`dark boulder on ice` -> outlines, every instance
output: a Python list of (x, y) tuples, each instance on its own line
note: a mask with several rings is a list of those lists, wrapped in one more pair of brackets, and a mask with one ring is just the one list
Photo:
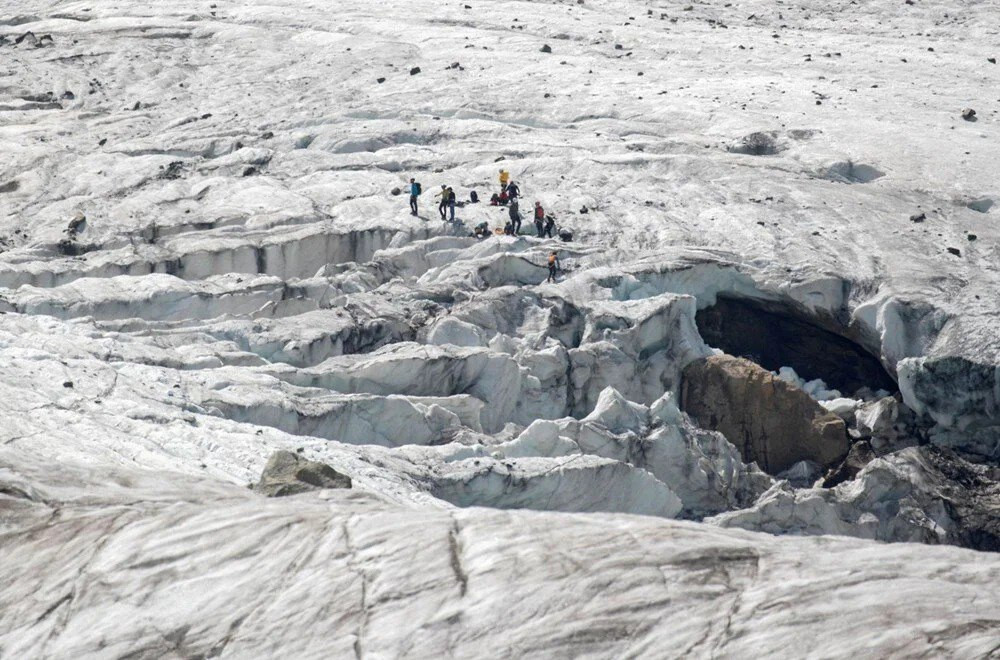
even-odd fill
[(849, 450), (845, 422), (823, 408), (804, 391), (780, 379), (771, 372), (748, 360), (725, 355), (716, 355), (693, 362), (684, 370), (681, 397), (682, 407), (703, 427), (720, 432), (740, 450), (746, 462), (756, 461), (763, 470), (771, 474), (782, 472), (800, 461), (812, 461), (822, 466), (831, 466), (838, 463)]
[(339, 473), (326, 464), (307, 460), (291, 452), (279, 451), (273, 454), (266, 465), (259, 481), (253, 488), (254, 492), (271, 497), (280, 497), (298, 494), (316, 490), (351, 488), (352, 484), (350, 477)]

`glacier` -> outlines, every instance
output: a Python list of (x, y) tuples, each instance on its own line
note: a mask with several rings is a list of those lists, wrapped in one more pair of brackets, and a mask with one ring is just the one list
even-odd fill
[[(989, 3), (662, 2), (621, 0), (311, 2), (0, 0), (0, 300), (0, 658), (286, 657), (993, 657), (1000, 649), (1000, 349), (997, 250), (997, 8)], [(502, 235), (474, 238), (474, 226), (503, 227), (508, 211), (488, 204), (503, 167), (521, 187), (524, 216), (538, 200), (573, 240)], [(258, 486), (274, 456), (337, 476), (315, 484), (307, 471), (288, 489)], [(441, 222), (432, 197), (444, 183), (457, 190), (456, 222)], [(702, 365), (728, 364), (726, 387), (705, 385)], [(406, 206), (411, 176), (424, 186), (418, 216)], [(547, 256), (555, 250), (563, 270), (548, 284)]]

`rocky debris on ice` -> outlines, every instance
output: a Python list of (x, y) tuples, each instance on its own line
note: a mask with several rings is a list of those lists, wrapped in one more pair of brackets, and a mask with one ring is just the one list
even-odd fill
[(872, 460), (855, 477), (832, 488), (793, 489), (785, 482), (778, 482), (752, 506), (743, 510), (724, 513), (711, 519), (715, 524), (776, 533), (839, 534), (879, 540), (955, 544), (979, 550), (1000, 551), (1000, 490), (997, 467), (972, 463), (953, 452), (932, 447), (914, 447)]
[(682, 408), (703, 426), (720, 432), (741, 451), (745, 461), (758, 463), (763, 470), (772, 474), (782, 472), (800, 461), (810, 460), (823, 466), (831, 466), (844, 457), (849, 447), (846, 428), (842, 419), (828, 412), (807, 394), (748, 360), (718, 354), (693, 362), (684, 369), (681, 402)]
[(351, 487), (351, 479), (325, 464), (307, 460), (289, 451), (279, 451), (271, 455), (258, 482), (253, 488), (254, 492), (270, 497), (282, 497), (299, 494), (315, 490)]

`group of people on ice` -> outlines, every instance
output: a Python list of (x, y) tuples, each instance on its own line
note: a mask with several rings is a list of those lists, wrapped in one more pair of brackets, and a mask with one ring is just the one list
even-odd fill
[[(520, 189), (504, 168), (499, 171), (500, 192), (491, 195), (490, 205), (507, 207), (509, 218), (503, 227), (498, 227), (491, 232), (488, 222), (483, 222), (476, 226), (473, 232), (474, 237), (482, 239), (494, 234), (515, 236), (520, 235), (523, 217), (520, 210)], [(443, 184), (440, 191), (434, 196), (438, 201), (438, 210), (442, 221), (455, 222), (455, 211), (457, 199), (454, 189)], [(555, 220), (551, 215), (547, 214), (539, 201), (535, 201), (532, 213), (538, 238), (555, 238)], [(412, 215), (417, 216), (419, 211), (419, 197), (423, 194), (422, 185), (414, 178), (410, 178), (410, 209)], [(548, 257), (549, 282), (555, 282), (557, 272), (561, 269), (557, 253), (553, 250)], [(472, 203), (479, 203), (478, 193), (472, 191), (469, 198)], [(564, 240), (570, 240), (568, 232), (559, 236)]]
[[(511, 179), (508, 171), (501, 169), (499, 175), (500, 191), (491, 195), (490, 205), (507, 207), (509, 219), (502, 228), (498, 227), (490, 233), (488, 223), (482, 223), (475, 228), (474, 235), (483, 238), (492, 234), (520, 235), (523, 219), (520, 208), (521, 192), (516, 183)], [(547, 214), (539, 201), (535, 201), (532, 212), (537, 238), (555, 238), (555, 220), (551, 215)], [(438, 200), (438, 211), (442, 221), (455, 222), (456, 194), (453, 188), (443, 184), (440, 191), (433, 196)], [(418, 200), (423, 193), (422, 186), (415, 178), (410, 178), (410, 209), (412, 215), (417, 216), (419, 211)], [(471, 191), (470, 198), (471, 203), (478, 203), (479, 199), (476, 191)]]

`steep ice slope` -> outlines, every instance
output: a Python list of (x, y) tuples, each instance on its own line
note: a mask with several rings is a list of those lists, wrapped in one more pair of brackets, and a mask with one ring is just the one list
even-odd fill
[[(775, 538), (717, 527), (628, 516), (684, 517), (781, 533), (836, 534), (986, 547), (998, 498), (993, 475), (1000, 450), (996, 170), (998, 9), (989, 3), (684, 3), (632, 0), (437, 3), (292, 0), (98, 3), (24, 0), (0, 15), (0, 234), (0, 547), (16, 561), (1, 567), (0, 655), (400, 655), (654, 655), (687, 649), (694, 655), (988, 654), (996, 651), (998, 567), (988, 555), (850, 540)], [(712, 352), (699, 335), (695, 313), (726, 297), (847, 338), (899, 380), (905, 413), (871, 421), (881, 458), (835, 489), (795, 489), (748, 465), (722, 436), (695, 427), (673, 404), (683, 366)], [(523, 238), (468, 239), (472, 225), (502, 223), (507, 211), (469, 204), (457, 209), (458, 225), (439, 223), (431, 196), (445, 183), (488, 199), (501, 166), (509, 169), (530, 203), (537, 199), (576, 235), (572, 243)], [(351, 476), (356, 490), (271, 502), (244, 491), (276, 449), (298, 450)], [(421, 218), (410, 217), (401, 189), (413, 175), (424, 184)], [(552, 248), (569, 270), (557, 284), (541, 284)], [(499, 512), (475, 507), (548, 509), (551, 513)]]

